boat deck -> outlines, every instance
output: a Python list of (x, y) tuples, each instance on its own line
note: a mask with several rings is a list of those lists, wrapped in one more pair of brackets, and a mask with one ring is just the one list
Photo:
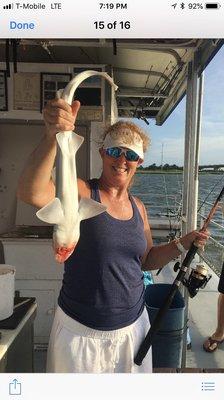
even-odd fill
[[(217, 302), (219, 293), (218, 293), (217, 289), (219, 278), (210, 268), (209, 272), (212, 276), (205, 289), (199, 291), (199, 292), (194, 298), (189, 300), (189, 320), (188, 324), (190, 329), (190, 333), (192, 345), (192, 349), (187, 350), (186, 361), (186, 368), (194, 368), (215, 369), (224, 367), (224, 343), (213, 353), (208, 353), (203, 350), (202, 344), (206, 337), (213, 333), (216, 327), (217, 319)], [(174, 262), (170, 262), (158, 276), (156, 276), (156, 271), (153, 272), (154, 282), (157, 283), (172, 283), (176, 275), (173, 269)]]

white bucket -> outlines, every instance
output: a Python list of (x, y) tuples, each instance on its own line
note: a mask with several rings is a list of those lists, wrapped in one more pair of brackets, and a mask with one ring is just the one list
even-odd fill
[(14, 302), (15, 277), (15, 268), (11, 266), (3, 264), (0, 264), (0, 321), (5, 319), (9, 317), (13, 314)]

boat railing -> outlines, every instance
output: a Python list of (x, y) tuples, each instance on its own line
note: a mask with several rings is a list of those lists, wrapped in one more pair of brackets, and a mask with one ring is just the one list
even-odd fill
[(180, 194), (172, 195), (154, 194), (150, 195), (150, 202), (148, 199), (150, 194), (146, 193), (141, 193), (137, 192), (139, 193), (132, 193), (135, 195), (140, 198), (143, 202), (150, 217), (151, 218), (161, 217), (166, 218), (180, 218), (181, 207)]
[[(140, 198), (144, 203), (151, 222), (153, 225), (153, 220), (157, 219), (162, 220), (167, 222), (167, 229), (176, 231), (177, 225), (180, 228), (182, 209), (182, 205), (180, 193), (170, 195), (166, 194), (150, 194), (150, 198), (148, 193), (137, 193), (132, 193)], [(220, 208), (210, 222), (209, 228), (211, 235), (205, 248), (205, 251), (200, 254), (201, 259), (207, 263), (219, 276), (224, 258), (224, 217)], [(209, 211), (213, 204), (209, 201), (199, 201), (198, 222), (198, 227), (202, 226), (204, 221), (207, 217)]]

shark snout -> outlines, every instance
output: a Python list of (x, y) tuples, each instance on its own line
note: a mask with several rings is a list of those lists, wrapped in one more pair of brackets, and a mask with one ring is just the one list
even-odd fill
[(73, 252), (77, 244), (76, 242), (75, 244), (69, 247), (59, 247), (55, 248), (55, 258), (57, 262), (62, 263), (66, 261), (70, 256)]

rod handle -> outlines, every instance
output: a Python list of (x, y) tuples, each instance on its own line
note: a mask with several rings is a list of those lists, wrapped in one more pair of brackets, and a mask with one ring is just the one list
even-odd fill
[(198, 251), (198, 248), (193, 242), (185, 257), (183, 261), (182, 266), (186, 267), (188, 268), (193, 260), (197, 251)]

